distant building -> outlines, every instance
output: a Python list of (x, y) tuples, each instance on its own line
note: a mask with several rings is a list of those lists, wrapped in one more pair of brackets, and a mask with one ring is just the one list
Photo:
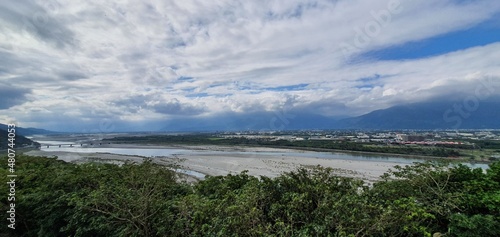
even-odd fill
[(357, 138), (360, 139), (368, 139), (371, 137), (365, 134), (361, 134), (363, 135), (358, 135)]
[(398, 140), (405, 142), (414, 142), (425, 141), (425, 136), (419, 135), (414, 135), (398, 134), (397, 137)]
[(397, 140), (402, 141), (407, 141), (408, 139), (408, 135), (404, 134), (397, 134), (396, 137)]
[(446, 136), (451, 137), (458, 137), (458, 133), (446, 133)]

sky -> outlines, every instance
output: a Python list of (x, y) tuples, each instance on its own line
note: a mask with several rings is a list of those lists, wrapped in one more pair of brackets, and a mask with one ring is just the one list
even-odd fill
[(214, 0), (210, 1), (136, 0), (96, 0), (5, 1), (0, 7), (0, 123), (14, 123), (24, 127), (38, 127), (57, 131), (96, 132), (159, 130), (178, 126), (182, 123), (201, 123), (209, 121), (227, 121), (230, 116), (250, 119), (259, 114), (275, 114), (282, 122), (287, 120), (286, 113), (314, 115), (334, 119), (355, 116), (401, 104), (425, 101), (449, 95), (475, 94), (481, 85), (486, 85), (492, 93), (500, 94), (500, 1), (496, 0), (412, 0)]

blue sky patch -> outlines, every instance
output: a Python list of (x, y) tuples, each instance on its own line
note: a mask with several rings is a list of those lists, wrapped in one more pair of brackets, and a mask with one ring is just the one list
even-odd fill
[(500, 23), (488, 21), (471, 28), (442, 35), (416, 42), (413, 42), (398, 46), (392, 47), (370, 52), (360, 56), (364, 58), (374, 58), (380, 60), (396, 60), (417, 59), (430, 57), (466, 49), (468, 48), (487, 45), (493, 43), (500, 42)]
[(285, 86), (273, 87), (263, 88), (263, 90), (274, 91), (294, 91), (303, 90), (310, 84), (302, 83), (304, 84), (299, 84), (295, 85)]
[(363, 78), (361, 78), (357, 80), (365, 83), (375, 81), (379, 79), (380, 77), (381, 79), (381, 75), (377, 74), (373, 75), (375, 76)]
[(188, 94), (184, 96), (187, 97), (192, 98), (201, 97), (206, 97), (210, 95), (207, 93), (195, 93), (193, 94)]
[(378, 80), (384, 76), (378, 75), (380, 74), (376, 74), (370, 77), (361, 78), (357, 80), (356, 81), (360, 84), (354, 87), (365, 90), (372, 89), (377, 85), (381, 83), (377, 83)]
[(185, 76), (181, 76), (176, 80), (183, 81), (192, 81), (194, 78), (193, 77)]

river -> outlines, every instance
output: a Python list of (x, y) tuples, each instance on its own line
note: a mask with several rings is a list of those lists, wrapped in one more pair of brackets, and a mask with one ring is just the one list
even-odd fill
[[(262, 149), (262, 151), (248, 150), (241, 151), (237, 150), (220, 149), (215, 150), (205, 149), (205, 150), (185, 148), (114, 148), (92, 147), (81, 147), (76, 145), (72, 147), (68, 145), (59, 147), (58, 144), (71, 144), (54, 141), (39, 141), (45, 144), (56, 145), (51, 147), (42, 146), (41, 151), (59, 151), (85, 153), (107, 153), (125, 155), (129, 155), (149, 157), (172, 157), (176, 155), (204, 155), (215, 156), (219, 155), (223, 156), (244, 155), (255, 157), (262, 156), (289, 157), (316, 158), (346, 160), (365, 161), (378, 162), (376, 161), (394, 163), (394, 165), (406, 165), (424, 161), (427, 159), (419, 158), (404, 157), (392, 155), (373, 155), (349, 153), (331, 152), (301, 151), (285, 149)], [(489, 168), (487, 164), (465, 162), (464, 164), (472, 168), (480, 168), (484, 169)]]

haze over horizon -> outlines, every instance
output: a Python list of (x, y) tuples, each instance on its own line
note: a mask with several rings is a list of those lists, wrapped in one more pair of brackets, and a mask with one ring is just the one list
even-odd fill
[(0, 123), (16, 123), (20, 126), (42, 128), (57, 131), (125, 131), (166, 130), (178, 127), (189, 127), (185, 123), (207, 126), (217, 122), (228, 128), (246, 128), (261, 123), (257, 118), (264, 117), (263, 127), (278, 119), (277, 127), (289, 126), (287, 114), (293, 114), (296, 123), (318, 123), (318, 117), (327, 126), (325, 121), (357, 116), (399, 105), (446, 99), (469, 102), (498, 98), (500, 93), (500, 2), (496, 0), (465, 1), (461, 0), (426, 1), (370, 0), (282, 0), (260, 1), (222, 0), (205, 2), (189, 0), (179, 1), (89, 1), (8, 1), (0, 6)]

